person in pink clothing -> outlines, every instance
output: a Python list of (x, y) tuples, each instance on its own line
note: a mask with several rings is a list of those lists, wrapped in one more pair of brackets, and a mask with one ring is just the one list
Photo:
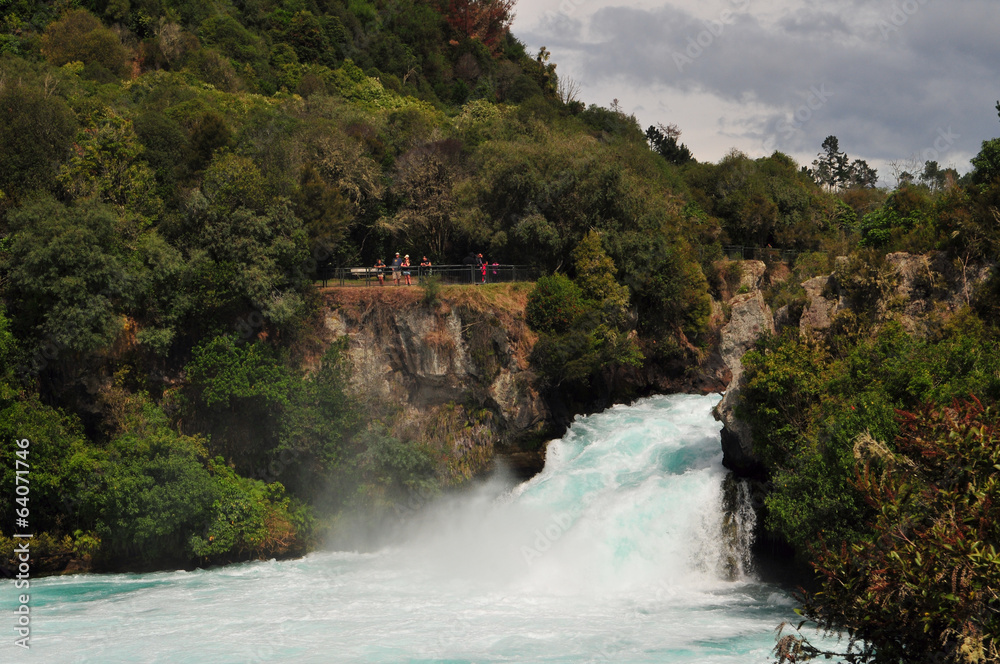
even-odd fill
[(409, 255), (405, 255), (403, 260), (401, 264), (402, 272), (403, 276), (405, 280), (405, 285), (411, 285), (411, 273), (410, 268), (411, 264)]

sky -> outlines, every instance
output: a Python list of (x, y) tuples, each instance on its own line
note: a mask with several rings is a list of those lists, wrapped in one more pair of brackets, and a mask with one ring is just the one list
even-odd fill
[(512, 29), (533, 55), (545, 45), (560, 77), (578, 85), (580, 102), (609, 107), (615, 98), (623, 111), (634, 114), (643, 128), (659, 123), (677, 125), (697, 160), (716, 162), (734, 148), (754, 158), (770, 154), (777, 149), (792, 156), (801, 164), (812, 164), (826, 136), (837, 135), (841, 150), (878, 168), (881, 184), (891, 185), (898, 170), (921, 171), (926, 160), (967, 172), (983, 140), (1000, 136), (1000, 121), (995, 106), (1000, 96), (1000, 2), (994, 0), (620, 0), (519, 0)]

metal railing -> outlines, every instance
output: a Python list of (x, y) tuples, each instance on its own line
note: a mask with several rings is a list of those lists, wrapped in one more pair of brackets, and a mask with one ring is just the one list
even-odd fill
[(748, 246), (736, 245), (725, 245), (722, 252), (731, 259), (738, 260), (758, 260), (766, 262), (774, 262), (793, 263), (802, 252), (797, 250), (782, 249), (767, 247)]
[(317, 270), (317, 280), (322, 282), (323, 286), (332, 285), (347, 286), (351, 285), (366, 286), (405, 284), (405, 272), (409, 270), (411, 284), (416, 285), (428, 277), (438, 277), (442, 284), (483, 284), (537, 280), (542, 273), (541, 268), (525, 265), (491, 264), (486, 266), (464, 265), (437, 265), (429, 267), (412, 266), (408, 268), (344, 267), (320, 266)]

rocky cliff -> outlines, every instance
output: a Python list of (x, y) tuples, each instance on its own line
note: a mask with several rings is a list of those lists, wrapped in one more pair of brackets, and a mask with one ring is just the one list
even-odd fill
[(431, 303), (421, 288), (327, 288), (324, 327), (330, 340), (346, 337), (352, 388), (400, 438), (425, 442), (456, 458), (451, 462), (465, 478), (485, 470), (496, 453), (524, 477), (544, 466), (544, 441), (561, 436), (575, 415), (650, 394), (684, 392), (722, 392), (738, 362), (732, 359), (747, 349), (755, 336), (748, 333), (742, 341), (733, 341), (729, 367), (722, 361), (714, 344), (708, 349), (689, 348), (667, 365), (649, 363), (641, 369), (621, 369), (607, 372), (594, 381), (587, 403), (568, 402), (560, 391), (546, 388), (527, 362), (535, 337), (524, 321), (524, 310), (532, 284), (499, 284), (482, 287), (446, 287)]
[(741, 290), (748, 291), (728, 299), (729, 318), (720, 331), (719, 353), (733, 375), (723, 399), (715, 412), (724, 425), (722, 436), (725, 465), (742, 476), (760, 477), (761, 466), (753, 457), (753, 432), (734, 414), (743, 382), (741, 358), (762, 335), (778, 333), (787, 328), (796, 328), (803, 337), (821, 337), (842, 317), (856, 314), (863, 309), (878, 320), (896, 319), (912, 334), (924, 334), (931, 322), (948, 316), (970, 301), (989, 275), (991, 267), (957, 265), (941, 253), (917, 255), (900, 252), (887, 255), (883, 262), (865, 263), (838, 257), (833, 273), (808, 279), (800, 283), (805, 295), (802, 301), (781, 307), (773, 313), (765, 300), (763, 288), (775, 285), (764, 281), (765, 265), (757, 261), (743, 261), (740, 265), (743, 277)]
[(539, 378), (530, 370), (527, 359), (535, 338), (524, 322), (523, 311), (531, 284), (507, 284), (478, 288), (456, 287), (443, 289), (439, 297), (431, 297), (418, 288), (339, 288), (326, 290), (325, 327), (331, 337), (346, 337), (353, 389), (368, 403), (391, 404), (393, 428), (405, 431), (409, 439), (435, 438), (465, 476), (483, 472), (497, 452), (505, 456), (516, 471), (526, 474), (538, 470), (543, 462), (541, 454), (524, 451), (539, 448), (541, 440), (552, 433), (553, 415), (541, 396)]

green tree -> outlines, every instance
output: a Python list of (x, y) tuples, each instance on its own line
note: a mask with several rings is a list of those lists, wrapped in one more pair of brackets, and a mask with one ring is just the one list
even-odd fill
[(99, 72), (104, 71), (117, 78), (124, 78), (130, 72), (129, 53), (115, 33), (101, 24), (99, 20), (84, 9), (75, 9), (67, 12), (59, 19), (47, 26), (41, 40), (42, 52), (52, 64), (59, 66), (77, 61), (96, 68)]
[(974, 168), (973, 175), (973, 182), (982, 185), (990, 185), (995, 184), (996, 180), (1000, 177), (1000, 138), (983, 141), (980, 152), (973, 158), (971, 162)]
[[(10, 321), (0, 308), (0, 441), (0, 453), (10, 461), (0, 472), (0, 488), (12, 499), (3, 501), (0, 511), (4, 532), (15, 521), (15, 509), (28, 507), (35, 532), (67, 532), (92, 526), (81, 507), (79, 498), (95, 481), (94, 473), (99, 456), (99, 452), (87, 443), (80, 419), (43, 403), (39, 396), (22, 388), (17, 369), (25, 365), (12, 332)], [(19, 504), (15, 499), (16, 476), (15, 453), (22, 449), (23, 459), (30, 469), (30, 500)], [(18, 447), (17, 440), (29, 440), (28, 448)]]
[(678, 165), (683, 165), (694, 160), (690, 151), (685, 145), (677, 142), (681, 133), (675, 124), (667, 125), (659, 124), (646, 129), (646, 137), (652, 150), (669, 162)]
[(572, 253), (576, 275), (575, 282), (580, 288), (583, 296), (600, 312), (600, 322), (594, 333), (601, 347), (602, 363), (635, 366), (641, 366), (643, 358), (632, 333), (633, 324), (629, 292), (626, 286), (617, 282), (615, 278), (616, 269), (613, 261), (604, 250), (601, 234), (590, 230)]
[(209, 462), (208, 467), (217, 486), (217, 496), (210, 508), (211, 517), (204, 532), (191, 534), (189, 541), (190, 551), (199, 558), (226, 561), (268, 557), (301, 552), (303, 545), (301, 528), (309, 518), (307, 510), (287, 497), (281, 483), (267, 484), (261, 481), (242, 477), (225, 464), (220, 457)]
[[(208, 321), (218, 323), (254, 311), (259, 312), (267, 322), (276, 326), (287, 326), (301, 314), (305, 305), (303, 291), (307, 287), (309, 266), (308, 237), (302, 223), (284, 199), (267, 206), (259, 171), (241, 168), (242, 160), (223, 160), (232, 167), (221, 168), (216, 175), (206, 174), (206, 196), (194, 191), (189, 198), (182, 223), (172, 231), (180, 234), (175, 240), (187, 253), (190, 266), (191, 291), (193, 296), (192, 310), (200, 311), (202, 318), (209, 311)], [(248, 206), (263, 208), (260, 212)]]
[(815, 179), (820, 184), (824, 186), (829, 190), (839, 189), (848, 179), (849, 163), (847, 155), (839, 150), (839, 141), (836, 137), (831, 135), (826, 138), (822, 144), (823, 152), (820, 152), (817, 159), (813, 161)]
[(349, 201), (338, 189), (327, 182), (313, 164), (305, 164), (300, 173), (299, 184), (292, 198), (295, 213), (302, 221), (313, 247), (320, 247), (329, 253), (347, 237), (352, 218)]
[(141, 159), (144, 149), (137, 136), (130, 120), (120, 115), (110, 108), (106, 108), (100, 114), (96, 114), (78, 136), (71, 158), (60, 171), (59, 180), (74, 197), (94, 197), (117, 208), (120, 213), (130, 212), (147, 217), (155, 217), (160, 210), (161, 203), (154, 193), (154, 175), (146, 162)]
[(40, 85), (23, 84), (15, 81), (6, 83), (0, 90), (0, 144), (3, 148), (0, 152), (0, 207), (7, 207), (21, 201), (26, 193), (38, 189), (44, 190), (54, 188), (58, 165), (69, 156), (71, 143), (76, 129), (76, 119), (68, 105), (58, 96), (46, 94)]
[(383, 220), (386, 228), (394, 235), (414, 246), (427, 246), (433, 256), (444, 256), (450, 247), (451, 242), (457, 231), (453, 199), (454, 163), (460, 148), (456, 140), (417, 147), (402, 156), (396, 162), (396, 183), (392, 191), (404, 201), (402, 208), (391, 218)]
[(113, 559), (157, 562), (182, 560), (191, 555), (188, 544), (192, 534), (203, 532), (210, 522), (212, 505), (220, 490), (204, 465), (206, 456), (203, 439), (178, 434), (170, 428), (163, 413), (150, 404), (132, 418), (124, 432), (110, 443), (100, 473), (104, 482), (99, 490), (87, 496), (90, 508), (99, 514), (97, 528), (102, 537), (102, 552)]
[(560, 334), (568, 331), (576, 320), (581, 316), (586, 308), (582, 291), (569, 277), (559, 274), (539, 278), (529, 296), (525, 311), (526, 321), (533, 330), (551, 334)]
[(117, 215), (107, 207), (93, 202), (82, 202), (69, 207), (48, 198), (21, 208), (9, 214), (13, 238), (5, 267), (8, 271), (7, 294), (11, 299), (17, 334), (36, 348), (49, 347), (59, 355), (64, 351), (79, 353), (92, 352), (109, 344), (121, 328), (120, 310), (129, 293), (128, 285), (133, 275), (122, 257)]

